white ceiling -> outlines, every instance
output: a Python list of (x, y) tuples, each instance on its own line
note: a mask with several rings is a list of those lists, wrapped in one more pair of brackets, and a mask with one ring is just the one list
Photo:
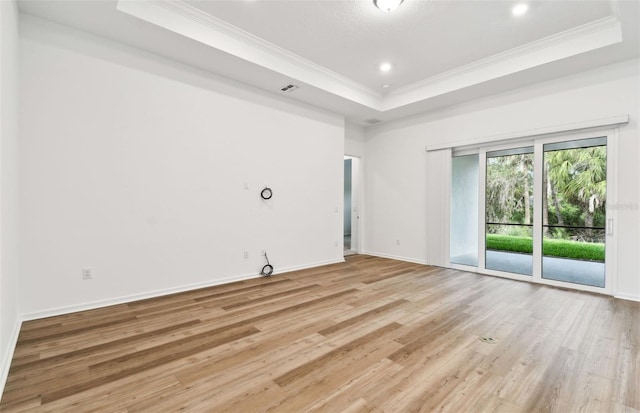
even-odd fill
[[(368, 119), (390, 120), (611, 63), (640, 56), (640, 9), (638, 1), (530, 0), (528, 14), (513, 17), (510, 10), (516, 2), (502, 0), (484, 1), (406, 0), (395, 12), (385, 13), (375, 8), (371, 0), (240, 0), (226, 1), (106, 0), (96, 1), (20, 0), (20, 10), (135, 46), (276, 93), (284, 84), (293, 83), (301, 87), (285, 96), (344, 114), (351, 121), (365, 126)], [(391, 72), (383, 73), (377, 68), (385, 60), (393, 65)]]
[[(375, 90), (387, 83), (400, 87), (437, 75), (455, 68), (612, 15), (611, 5), (606, 2), (588, 2), (577, 9), (571, 1), (535, 3), (526, 17), (513, 17), (510, 11), (514, 1), (408, 1), (392, 13), (380, 12), (370, 1), (210, 1), (188, 0), (188, 4), (252, 34)], [(392, 73), (381, 74), (377, 67), (384, 61), (392, 62), (394, 69)]]

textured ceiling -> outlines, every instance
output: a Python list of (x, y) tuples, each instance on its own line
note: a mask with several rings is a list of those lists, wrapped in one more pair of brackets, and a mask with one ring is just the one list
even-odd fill
[[(612, 15), (612, 7), (610, 2), (581, 0), (578, 8), (575, 1), (544, 1), (532, 2), (527, 15), (516, 17), (511, 14), (514, 1), (444, 1), (406, 0), (395, 12), (385, 13), (375, 8), (372, 1), (335, 1), (317, 0), (295, 1), (188, 1), (186, 3), (256, 36), (342, 75), (357, 81), (373, 89), (380, 89), (383, 84), (391, 84), (393, 88), (398, 88), (485, 58)], [(383, 61), (390, 61), (394, 67), (391, 73), (381, 74), (377, 67)]]

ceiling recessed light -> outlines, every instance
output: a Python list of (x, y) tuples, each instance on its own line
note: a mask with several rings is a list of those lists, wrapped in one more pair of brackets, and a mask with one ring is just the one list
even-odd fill
[(383, 84), (382, 87), (383, 89), (387, 89), (388, 88), (392, 86), (389, 84)]
[(387, 12), (389, 12), (394, 10), (405, 0), (373, 0), (375, 6), (381, 10)]
[(385, 62), (381, 64), (379, 68), (381, 72), (387, 72), (391, 70), (392, 66), (390, 63), (386, 62)]
[(526, 13), (528, 9), (528, 5), (523, 3), (519, 4), (518, 4), (512, 8), (512, 11), (513, 15), (519, 16), (524, 14)]

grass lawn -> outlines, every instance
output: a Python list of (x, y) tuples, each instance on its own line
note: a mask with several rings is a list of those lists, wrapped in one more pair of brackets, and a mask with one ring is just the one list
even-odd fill
[[(604, 262), (605, 256), (605, 247), (604, 243), (590, 243), (566, 240), (545, 239), (543, 243), (543, 255), (565, 258)], [(486, 234), (486, 249), (491, 250), (525, 253), (532, 253), (532, 238), (491, 234)]]

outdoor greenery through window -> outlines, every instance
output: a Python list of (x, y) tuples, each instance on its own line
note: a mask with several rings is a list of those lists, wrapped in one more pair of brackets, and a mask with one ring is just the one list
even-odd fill
[(533, 146), (502, 151), (488, 152), (486, 160), (486, 193), (485, 197), (486, 239), (485, 267), (489, 269), (532, 275), (533, 259), (532, 255), (533, 249), (533, 169), (534, 161)]

